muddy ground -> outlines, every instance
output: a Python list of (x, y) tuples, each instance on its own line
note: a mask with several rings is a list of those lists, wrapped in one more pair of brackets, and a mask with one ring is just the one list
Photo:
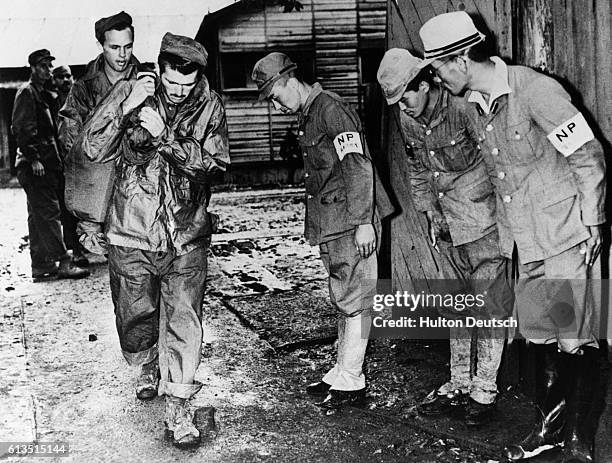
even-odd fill
[(25, 197), (20, 189), (0, 190), (0, 330), (0, 441), (68, 442), (71, 453), (56, 461), (95, 462), (163, 462), (174, 461), (237, 462), (479, 462), (496, 461), (502, 443), (523, 433), (532, 414), (525, 398), (511, 390), (502, 393), (499, 417), (485, 429), (466, 429), (460, 420), (427, 421), (414, 415), (415, 402), (446, 379), (448, 367), (448, 343), (401, 340), (375, 340), (370, 343), (366, 368), (369, 381), (369, 404), (365, 410), (352, 409), (327, 418), (303, 391), (305, 384), (319, 379), (334, 360), (335, 315), (328, 302), (325, 274), (316, 249), (307, 245), (301, 236), (303, 207), (301, 192), (296, 189), (219, 193), (214, 196), (211, 209), (222, 217), (221, 228), (210, 249), (210, 271), (204, 317), (203, 361), (197, 377), (205, 386), (192, 402), (197, 407), (215, 406), (218, 431), (197, 450), (185, 452), (173, 448), (163, 436), (162, 398), (144, 404), (134, 398), (133, 383), (136, 372), (127, 368), (120, 353), (108, 285), (108, 272), (102, 260), (92, 267), (92, 277), (78, 281), (61, 280), (35, 284), (30, 280)]

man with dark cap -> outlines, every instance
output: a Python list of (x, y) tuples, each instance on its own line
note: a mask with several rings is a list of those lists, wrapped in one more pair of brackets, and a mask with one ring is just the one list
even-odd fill
[[(62, 165), (57, 144), (57, 134), (54, 116), (56, 112), (56, 100), (49, 90), (53, 57), (48, 50), (43, 49), (32, 52), (27, 59), (31, 69), (31, 79), (16, 94), (12, 117), (12, 129), (18, 148), (16, 163), (18, 180), (26, 192), (28, 209), (28, 222), (32, 275), (36, 281), (56, 275), (62, 278), (80, 278), (90, 275), (88, 271), (74, 266), (63, 242), (60, 218), (60, 204)], [(60, 261), (59, 269), (55, 261)]]
[(123, 11), (110, 17), (102, 18), (95, 23), (95, 35), (102, 49), (102, 53), (87, 65), (84, 76), (73, 85), (66, 101), (60, 111), (59, 130), (59, 138), (64, 156), (65, 198), (68, 209), (79, 219), (78, 230), (81, 242), (86, 249), (97, 254), (105, 254), (105, 244), (103, 240), (102, 227), (109, 203), (115, 176), (115, 163), (96, 164), (91, 162), (87, 158), (74, 143), (88, 117), (97, 105), (117, 82), (136, 78), (138, 61), (132, 55), (134, 32), (131, 16)]
[(598, 368), (598, 344), (601, 304), (597, 280), (601, 278), (600, 259), (602, 227), (606, 220), (605, 213), (606, 182), (604, 152), (583, 115), (572, 103), (569, 95), (558, 82), (527, 67), (506, 65), (500, 58), (492, 55), (483, 35), (475, 26), (468, 14), (462, 11), (438, 15), (421, 26), (420, 35), (424, 45), (426, 62), (430, 63), (447, 89), (454, 94), (466, 94), (467, 99), (477, 110), (476, 122), (483, 154), (497, 197), (497, 222), (502, 253), (509, 258), (517, 248), (519, 273), (515, 304), (521, 334), (530, 341), (536, 354), (536, 417), (534, 429), (522, 442), (506, 446), (504, 455), (509, 460), (568, 462), (592, 462), (593, 434), (589, 419), (593, 410)]
[(345, 405), (364, 406), (366, 382), (363, 372), (363, 365), (371, 321), (372, 296), (376, 289), (377, 277), (377, 248), (380, 241), (380, 220), (391, 213), (391, 204), (376, 175), (358, 116), (338, 95), (324, 90), (320, 84), (309, 85), (295, 77), (296, 64), (285, 54), (273, 52), (257, 62), (252, 73), (253, 80), (257, 83), (261, 98), (271, 102), (278, 111), (299, 114), (298, 140), (304, 156), (306, 199), (306, 214), (305, 235), (311, 245), (319, 245), (322, 260), (329, 274), (330, 297), (338, 312), (338, 350), (336, 364), (321, 380), (306, 387), (307, 394), (326, 397), (320, 404), (329, 415), (334, 414)]
[(63, 107), (66, 100), (74, 82), (72, 73), (70, 67), (66, 65), (62, 65), (54, 67), (52, 74), (53, 78), (54, 86), (57, 91), (58, 97), (58, 102), (59, 108)]
[(150, 373), (148, 389), (140, 389), (151, 398), (157, 393), (166, 396), (165, 422), (176, 446), (190, 446), (199, 443), (199, 434), (192, 422), (193, 417), (187, 402), (202, 387), (194, 378), (200, 361), (202, 337), (201, 317), (206, 275), (206, 251), (213, 225), (207, 207), (209, 202), (211, 174), (224, 171), (229, 159), (226, 116), (220, 97), (210, 89), (204, 73), (207, 62), (207, 53), (203, 46), (192, 39), (167, 33), (163, 38), (159, 55), (160, 83), (156, 86), (151, 73), (136, 80), (125, 80), (116, 85), (94, 111), (77, 143), (80, 149), (94, 162), (116, 161), (118, 172), (105, 230), (109, 246), (109, 268), (112, 296), (122, 352), (128, 363)]

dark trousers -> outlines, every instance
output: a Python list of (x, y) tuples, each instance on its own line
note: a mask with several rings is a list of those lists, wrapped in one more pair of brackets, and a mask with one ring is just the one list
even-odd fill
[(119, 246), (110, 245), (108, 258), (111, 290), (115, 310), (117, 330), (123, 355), (130, 365), (137, 366), (154, 361), (158, 356), (161, 376), (159, 393), (184, 398), (191, 398), (202, 387), (193, 380), (201, 359), (202, 329), (201, 322), (207, 265), (205, 248), (198, 248), (186, 254), (177, 256), (174, 251), (154, 252)]
[(65, 197), (64, 178), (62, 174), (61, 179), (60, 189), (58, 192), (58, 197), (60, 204), (61, 216), (60, 218), (62, 226), (64, 243), (66, 248), (72, 250), (76, 253), (81, 250), (81, 247), (78, 238), (77, 229), (78, 219), (67, 210), (65, 202)]
[(60, 171), (46, 170), (45, 175), (41, 176), (33, 175), (31, 167), (27, 165), (18, 168), (17, 175), (19, 183), (25, 191), (27, 198), (30, 251), (32, 267), (44, 267), (66, 256), (66, 248), (63, 241), (61, 223), (61, 214), (59, 193), (62, 182), (62, 175)]

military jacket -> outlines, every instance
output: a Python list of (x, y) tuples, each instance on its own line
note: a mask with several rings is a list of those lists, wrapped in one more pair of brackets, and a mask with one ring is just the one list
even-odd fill
[(408, 162), (413, 198), (418, 211), (435, 211), (438, 204), (448, 224), (453, 244), (456, 246), (475, 241), (489, 233), (495, 228), (495, 194), (484, 163), (477, 140), (477, 136), (467, 112), (472, 110), (462, 98), (452, 96), (442, 88), (441, 92), (429, 123), (418, 121), (402, 112), (400, 116), (407, 149), (411, 158)]
[(375, 172), (359, 119), (354, 111), (336, 94), (323, 90), (319, 84), (315, 84), (299, 117), (298, 139), (304, 159), (306, 203), (305, 236), (312, 246), (352, 233), (357, 225), (375, 223), (390, 213), (392, 208), (388, 198)]
[[(508, 85), (511, 91), (495, 100), (488, 115), (481, 107), (477, 119), (480, 141), (491, 180), (496, 189), (498, 227), (502, 253), (509, 258), (516, 242), (522, 264), (537, 261), (559, 254), (589, 238), (588, 226), (605, 223), (604, 199), (606, 195), (605, 162), (602, 146), (594, 137), (577, 108), (573, 105), (567, 92), (553, 79), (524, 66), (507, 66)], [(499, 58), (493, 58), (497, 66), (505, 66)]]

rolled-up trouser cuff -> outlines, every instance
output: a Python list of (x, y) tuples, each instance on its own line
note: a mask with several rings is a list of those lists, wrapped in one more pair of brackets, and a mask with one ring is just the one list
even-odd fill
[(158, 395), (166, 395), (185, 399), (189, 399), (199, 392), (202, 387), (202, 383), (196, 381), (190, 384), (173, 383), (168, 381), (160, 380), (158, 390)]
[(122, 353), (127, 362), (131, 366), (140, 366), (145, 364), (150, 363), (157, 359), (158, 355), (158, 346), (156, 342), (152, 347), (146, 350), (134, 353), (132, 353), (122, 350)]

